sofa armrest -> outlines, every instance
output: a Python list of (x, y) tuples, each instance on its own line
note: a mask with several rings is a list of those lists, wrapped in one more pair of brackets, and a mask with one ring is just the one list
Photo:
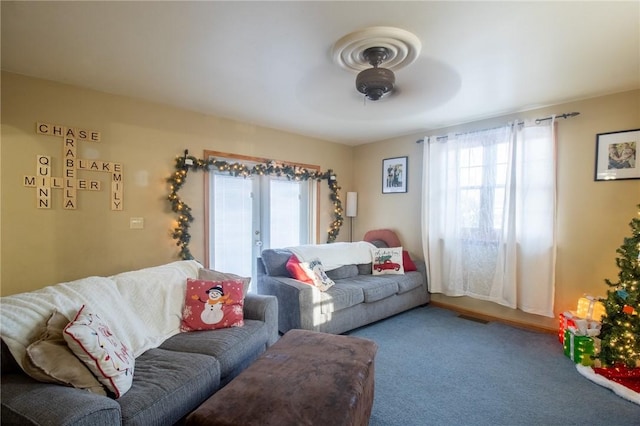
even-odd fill
[(255, 294), (256, 293), (249, 293), (245, 296), (244, 305), (244, 317), (248, 319), (264, 321), (267, 325), (269, 329), (269, 338), (268, 345), (270, 346), (278, 340), (278, 301), (275, 296)]
[(259, 275), (258, 280), (258, 292), (261, 294), (268, 294), (277, 297), (278, 301), (278, 323), (280, 332), (284, 334), (291, 329), (297, 329), (301, 328), (310, 330), (314, 330), (314, 290), (317, 291), (314, 287), (292, 278), (277, 276)]
[(413, 260), (413, 261), (416, 266), (416, 269), (424, 276), (425, 280), (425, 286), (427, 282), (426, 262), (424, 260), (418, 259)]
[(42, 425), (46, 424), (76, 426), (115, 425), (122, 423), (120, 405), (113, 399), (70, 387), (38, 382), (21, 373), (2, 375), (1, 392), (2, 396), (0, 414), (3, 424), (20, 425)]

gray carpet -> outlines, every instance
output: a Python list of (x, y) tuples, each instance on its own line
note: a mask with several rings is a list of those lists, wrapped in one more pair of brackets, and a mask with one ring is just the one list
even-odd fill
[(563, 355), (562, 347), (555, 335), (530, 331), (495, 322), (484, 324), (460, 318), (457, 313), (441, 308), (428, 306), (415, 309), (346, 334), (368, 338), (377, 342), (375, 399), (370, 426), (447, 425), (640, 425), (640, 406), (624, 399), (609, 390), (590, 381), (578, 373), (572, 361)]

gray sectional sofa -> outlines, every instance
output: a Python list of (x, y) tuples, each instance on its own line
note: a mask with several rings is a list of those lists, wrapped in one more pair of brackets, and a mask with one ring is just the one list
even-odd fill
[[(176, 328), (179, 322), (186, 277), (196, 278), (200, 265), (193, 261), (182, 261), (105, 278), (81, 280), (49, 287), (33, 292), (0, 298), (2, 337), (1, 418), (3, 424), (20, 425), (142, 425), (171, 425), (179, 422), (210, 396), (241, 372), (278, 339), (277, 324), (277, 301), (275, 297), (247, 293), (244, 303), (244, 326), (205, 331), (179, 332)], [(104, 314), (113, 323), (133, 313), (141, 320), (149, 341), (135, 358), (135, 368), (132, 387), (117, 399), (68, 386), (37, 381), (25, 373), (16, 359), (23, 357), (22, 347), (38, 336), (48, 313), (54, 304), (63, 314), (67, 305), (91, 303), (101, 299), (108, 306)], [(159, 309), (167, 319), (166, 324), (152, 324), (145, 320), (158, 314)], [(139, 297), (152, 291), (153, 299)], [(39, 305), (30, 307), (31, 300), (40, 300)], [(109, 311), (117, 312), (109, 317)], [(97, 299), (91, 299), (94, 292)]]
[[(275, 296), (278, 300), (278, 321), (280, 334), (292, 329), (303, 329), (338, 334), (354, 329), (415, 307), (427, 304), (430, 300), (427, 287), (425, 262), (418, 260), (414, 260), (417, 270), (400, 275), (372, 275), (372, 264), (346, 264), (325, 273), (336, 283), (323, 293), (315, 287), (292, 278), (286, 267), (286, 263), (293, 253), (287, 249), (265, 249), (257, 261), (257, 288), (259, 294)], [(376, 246), (384, 246), (384, 242), (377, 241)], [(333, 243), (339, 245), (349, 243)]]

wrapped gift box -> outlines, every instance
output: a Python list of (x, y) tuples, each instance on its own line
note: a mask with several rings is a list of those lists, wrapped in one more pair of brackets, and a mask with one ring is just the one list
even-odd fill
[(558, 338), (560, 343), (564, 343), (565, 332), (569, 326), (575, 327), (575, 323), (573, 319), (575, 316), (574, 312), (568, 311), (559, 314), (559, 323)]
[(569, 327), (564, 334), (564, 341), (563, 345), (564, 349), (564, 354), (576, 363), (579, 363), (586, 366), (592, 365), (593, 363), (591, 356), (595, 354), (594, 338), (587, 336), (576, 335), (574, 327)]
[(601, 327), (601, 322), (599, 321), (582, 318), (573, 311), (565, 311), (559, 315), (559, 323), (558, 338), (561, 343), (564, 343), (565, 335), (565, 331), (571, 328), (575, 335), (594, 337), (599, 335)]
[(602, 316), (606, 316), (606, 311), (603, 303), (599, 299), (589, 295), (586, 295), (578, 300), (577, 315), (581, 317), (586, 319), (591, 320), (601, 321)]
[(605, 309), (603, 304), (599, 299), (589, 295), (586, 295), (578, 300), (578, 304), (577, 311), (565, 311), (559, 315), (559, 321), (558, 338), (560, 342), (564, 344), (565, 336), (565, 332), (568, 328), (573, 327), (579, 330), (576, 334), (583, 336), (595, 337), (599, 335), (601, 324), (601, 318), (606, 315)]

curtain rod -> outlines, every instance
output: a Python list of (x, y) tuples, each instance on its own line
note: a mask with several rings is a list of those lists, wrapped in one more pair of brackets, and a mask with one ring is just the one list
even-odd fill
[[(551, 120), (555, 118), (561, 118), (565, 119), (569, 118), (574, 117), (580, 114), (580, 112), (569, 112), (571, 113), (567, 113), (559, 114), (554, 116), (550, 116), (536, 119), (535, 122), (536, 124), (540, 124), (541, 122)], [(436, 139), (442, 139), (447, 138), (447, 136), (436, 136)], [(424, 142), (424, 138), (416, 141), (416, 143), (422, 143)], [(516, 124), (524, 124), (524, 121), (520, 121)]]

